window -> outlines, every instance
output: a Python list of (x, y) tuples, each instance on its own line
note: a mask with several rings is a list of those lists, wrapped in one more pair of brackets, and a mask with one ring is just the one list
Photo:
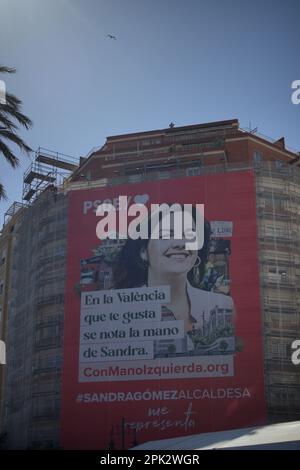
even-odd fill
[(132, 183), (136, 182), (140, 182), (142, 180), (142, 176), (139, 174), (135, 174), (133, 175), (129, 175), (128, 181)]
[(198, 150), (198, 145), (196, 144), (183, 144), (184, 151), (185, 150)]
[(265, 231), (267, 236), (282, 237), (290, 238), (287, 230), (285, 226), (281, 225), (282, 226), (276, 225), (277, 226), (270, 224), (266, 224), (265, 227)]
[(282, 199), (275, 197), (269, 197), (265, 199), (265, 204), (266, 208), (271, 209), (278, 209), (283, 210), (284, 208), (284, 203), (282, 200)]
[(286, 274), (287, 276), (287, 270), (284, 268), (279, 268), (278, 271), (278, 273), (285, 276)]
[(262, 159), (262, 154), (260, 152), (256, 151), (254, 151), (253, 154), (253, 159), (254, 163), (261, 163)]
[(277, 168), (281, 168), (283, 166), (283, 162), (280, 160), (275, 160), (275, 167)]
[(159, 145), (161, 143), (161, 139), (159, 138), (151, 138), (153, 139), (148, 139), (144, 140), (141, 142), (142, 146)]
[(275, 358), (276, 357), (282, 359), (286, 359), (290, 357), (291, 349), (290, 350), (290, 345), (284, 342), (280, 342), (279, 340), (273, 340), (270, 345), (270, 349), (271, 356)]
[(105, 161), (108, 161), (115, 160), (115, 155), (113, 154), (109, 154), (105, 156)]
[(188, 168), (186, 172), (187, 176), (197, 176), (201, 174), (201, 168), (199, 167), (190, 167), (192, 168)]
[(158, 177), (158, 179), (168, 179), (170, 175), (169, 176), (169, 172), (165, 171), (163, 172), (159, 172)]
[(287, 268), (280, 267), (274, 266), (270, 266), (268, 270), (269, 274), (270, 273), (280, 274), (282, 276), (286, 276), (287, 274)]

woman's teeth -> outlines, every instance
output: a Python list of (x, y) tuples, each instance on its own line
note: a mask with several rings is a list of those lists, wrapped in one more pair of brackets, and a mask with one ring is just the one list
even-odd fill
[(178, 254), (174, 253), (175, 254), (171, 254), (167, 255), (167, 257), (172, 258), (179, 260), (183, 260), (187, 258), (188, 255), (183, 253), (182, 254)]

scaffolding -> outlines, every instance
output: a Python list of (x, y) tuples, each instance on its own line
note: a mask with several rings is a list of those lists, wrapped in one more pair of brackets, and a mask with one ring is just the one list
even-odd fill
[(35, 153), (35, 159), (24, 173), (23, 184), (23, 193), (22, 198), (25, 204), (31, 203), (41, 192), (50, 187), (57, 187), (62, 186), (67, 178), (69, 177), (70, 173), (77, 169), (78, 163), (74, 157), (40, 147), (39, 147)]
[(291, 361), (291, 345), (294, 340), (299, 338), (300, 328), (300, 213), (300, 173), (296, 166), (288, 165), (278, 165), (266, 162), (255, 167), (256, 176), (257, 214), (261, 285), (262, 308), (264, 329), (265, 370), (266, 397), (268, 408), (269, 421), (276, 421), (300, 418), (300, 376), (295, 366)]
[(12, 295), (9, 309), (7, 341), (11, 359), (11, 366), (7, 370), (7, 378), (5, 394), (9, 412), (7, 424), (8, 446), (12, 446), (9, 436), (13, 436), (14, 443), (18, 448), (58, 446), (58, 422), (60, 406), (60, 390), (62, 355), (62, 343), (64, 308), (64, 291), (66, 262), (67, 198), (64, 192), (45, 191), (29, 205), (24, 213), (22, 221), (15, 234), (16, 240), (13, 253), (12, 272)]
[(6, 430), (8, 447), (27, 448), (32, 446), (40, 448), (42, 440), (49, 447), (58, 445), (58, 419), (60, 407), (60, 381), (62, 357), (62, 341), (64, 309), (64, 292), (66, 261), (67, 200), (64, 190), (64, 184), (70, 175), (78, 166), (76, 159), (69, 156), (40, 147), (36, 150), (34, 160), (24, 174), (23, 185), (23, 203), (14, 203), (5, 214), (4, 221), (6, 225), (18, 211), (22, 212), (22, 221), (15, 228), (11, 267), (11, 293), (9, 305), (7, 346), (10, 352), (10, 365), (7, 369), (3, 408), (7, 410)]
[(3, 226), (4, 226), (15, 216), (18, 211), (24, 207), (24, 204), (19, 202), (14, 202), (8, 209), (5, 213), (4, 216), (4, 221)]

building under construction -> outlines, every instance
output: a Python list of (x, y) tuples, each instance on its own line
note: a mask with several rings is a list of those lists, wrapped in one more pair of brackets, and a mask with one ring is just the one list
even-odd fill
[(10, 448), (58, 447), (59, 423), (60, 384), (62, 357), (62, 343), (64, 308), (64, 291), (66, 256), (67, 200), (63, 190), (64, 184), (71, 170), (76, 168), (76, 164), (69, 157), (38, 148), (35, 161), (24, 174), (23, 204), (15, 205), (6, 213), (1, 240), (6, 239), (7, 233), (12, 234), (10, 258), (5, 260), (6, 274), (3, 281), (9, 293), (4, 301), (5, 314), (2, 335), (6, 340), (8, 362), (7, 367), (2, 368), (5, 373), (5, 379), (2, 384), (1, 405), (1, 429), (2, 441)]
[(7, 366), (1, 366), (0, 427), (1, 446), (5, 448), (60, 448), (60, 417), (65, 285), (66, 273), (68, 213), (68, 192), (77, 190), (109, 187), (124, 184), (150, 181), (189, 178), (197, 175), (220, 174), (253, 169), (256, 185), (256, 207), (259, 250), (260, 290), (264, 348), (265, 393), (269, 423), (300, 419), (300, 368), (291, 362), (291, 343), (300, 337), (300, 154), (288, 149), (283, 138), (275, 141), (259, 134), (256, 130), (241, 129), (237, 120), (225, 121), (180, 127), (171, 126), (165, 129), (108, 137), (102, 147), (92, 150), (88, 156), (79, 162), (70, 157), (43, 149), (37, 149), (35, 161), (24, 175), (23, 204), (15, 203), (6, 215), (0, 241), (0, 333), (7, 346)]

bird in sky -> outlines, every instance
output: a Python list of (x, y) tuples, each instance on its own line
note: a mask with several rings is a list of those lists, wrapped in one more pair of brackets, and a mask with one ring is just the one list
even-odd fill
[(108, 36), (111, 40), (112, 39), (116, 40), (117, 39), (116, 36), (109, 34), (107, 34), (107, 38)]

